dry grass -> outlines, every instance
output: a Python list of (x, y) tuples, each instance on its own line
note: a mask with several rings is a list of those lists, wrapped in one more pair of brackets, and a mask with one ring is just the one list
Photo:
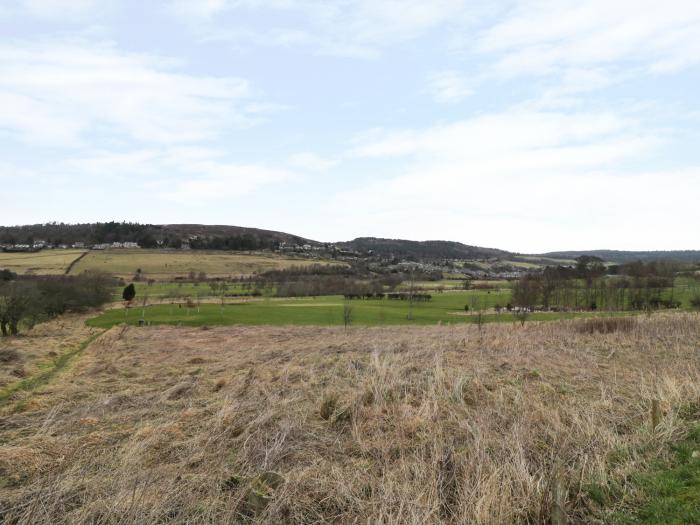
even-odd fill
[(84, 250), (60, 249), (42, 250), (38, 252), (29, 253), (25, 252), (0, 252), (0, 269), (7, 269), (18, 274), (22, 274), (59, 275), (64, 274), (71, 263), (84, 253)]
[[(700, 323), (696, 315), (672, 315), (639, 320), (630, 332), (581, 334), (575, 322), (485, 326), (482, 346), (475, 326), (409, 327), (358, 329), (295, 327), (155, 328), (113, 328), (88, 347), (71, 369), (35, 395), (30, 410), (15, 413), (9, 404), (0, 420), (3, 446), (0, 450), (0, 512), (7, 523), (227, 523), (248, 520), (266, 523), (469, 523), (486, 524), (541, 523), (549, 519), (551, 474), (563, 466), (568, 515), (571, 523), (597, 523), (605, 517), (586, 494), (587, 484), (614, 482), (626, 490), (625, 480), (684, 431), (679, 412), (700, 403), (699, 364)], [(648, 421), (650, 399), (661, 399), (666, 414), (654, 433)]]
[(91, 251), (72, 268), (71, 274), (78, 274), (87, 270), (104, 272), (128, 279), (132, 278), (138, 269), (142, 270), (144, 278), (164, 280), (188, 276), (189, 272), (205, 272), (208, 277), (226, 277), (247, 275), (294, 266), (307, 266), (313, 264), (337, 264), (330, 261), (307, 259), (297, 259), (270, 253), (249, 253), (214, 251), (184, 251), (136, 249), (132, 250), (114, 249), (115, 250)]
[[(73, 350), (92, 335), (99, 333), (99, 329), (92, 328), (85, 326), (85, 320), (94, 315), (94, 314), (70, 314), (48, 322), (40, 324), (16, 337), (0, 338), (0, 394), (18, 381), (31, 377), (48, 368), (57, 359), (62, 355)], [(22, 394), (17, 393), (15, 399), (19, 398)]]
[(637, 324), (637, 319), (633, 317), (613, 317), (609, 318), (595, 318), (582, 321), (577, 324), (577, 328), (580, 333), (587, 334), (609, 334), (617, 332), (630, 332), (634, 330)]

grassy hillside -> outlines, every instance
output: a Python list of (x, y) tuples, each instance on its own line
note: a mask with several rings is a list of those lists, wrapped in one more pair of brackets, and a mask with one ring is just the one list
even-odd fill
[(77, 274), (87, 270), (101, 271), (129, 279), (133, 278), (137, 270), (141, 269), (144, 278), (163, 280), (172, 279), (176, 277), (187, 277), (190, 272), (205, 272), (208, 277), (223, 277), (249, 275), (275, 269), (281, 269), (293, 266), (304, 266), (314, 264), (333, 263), (329, 261), (323, 261), (285, 257), (270, 253), (246, 253), (215, 251), (185, 251), (136, 249), (132, 250), (117, 249), (115, 250), (91, 251), (72, 268), (71, 273)]
[[(692, 456), (700, 387), (697, 349), (700, 344), (700, 323), (695, 315), (671, 315), (637, 319), (630, 330), (603, 335), (586, 333), (579, 322), (488, 325), (481, 338), (475, 325), (357, 329), (302, 327), (138, 328), (116, 327), (92, 342), (49, 381), (0, 402), (3, 445), (0, 449), (0, 520), (9, 523), (125, 523), (321, 523), (484, 524), (549, 523), (554, 507), (553, 486), (561, 487), (559, 501), (569, 523), (615, 523), (616, 517), (649, 518), (645, 523), (696, 523), (697, 494), (692, 483), (700, 466)], [(648, 409), (652, 399), (660, 400), (659, 425), (653, 430)], [(10, 364), (0, 361), (0, 367), (21, 365), (27, 348)], [(32, 333), (26, 339), (41, 347), (44, 336)], [(678, 498), (678, 505), (667, 499), (665, 510), (653, 498)], [(689, 452), (673, 456), (676, 444)]]

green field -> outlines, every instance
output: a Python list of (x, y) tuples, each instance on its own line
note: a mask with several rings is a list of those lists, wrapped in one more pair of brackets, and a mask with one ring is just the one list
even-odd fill
[(22, 252), (10, 253), (0, 252), (0, 269), (6, 269), (21, 275), (60, 275), (65, 273), (71, 263), (83, 254), (86, 250), (60, 249), (44, 250), (32, 253)]
[[(203, 298), (220, 297), (220, 292), (214, 292), (207, 282), (163, 282), (157, 281), (152, 283), (142, 282), (134, 282), (136, 293), (136, 302), (140, 302), (146, 295), (149, 302), (153, 302), (175, 300), (184, 300), (188, 297), (193, 298)], [(242, 283), (226, 283), (227, 287), (225, 295), (229, 297), (239, 295), (250, 293), (250, 290), (245, 288)], [(113, 297), (114, 301), (122, 301), (123, 286), (120, 286), (115, 289)]]
[[(292, 299), (264, 298), (230, 301), (223, 305), (216, 302), (203, 303), (189, 307), (183, 301), (139, 307), (110, 309), (87, 323), (92, 326), (107, 328), (119, 323), (137, 324), (141, 318), (152, 324), (163, 324), (193, 326), (224, 325), (308, 325), (327, 326), (344, 324), (344, 310), (346, 303), (352, 308), (351, 325), (372, 326), (410, 324), (425, 325), (441, 323), (474, 323), (478, 320), (477, 310), (471, 306), (469, 312), (464, 311), (465, 304), (483, 305), (483, 322), (516, 322), (514, 316), (508, 313), (495, 314), (491, 309), (495, 303), (504, 304), (510, 295), (506, 292), (493, 292), (489, 294), (479, 291), (436, 294), (430, 302), (416, 302), (410, 307), (407, 301), (395, 300), (359, 300), (345, 301), (342, 296), (330, 296)], [(530, 314), (528, 320), (555, 320), (612, 315), (625, 315), (630, 313), (557, 313), (543, 312)]]
[(164, 280), (187, 277), (190, 272), (197, 274), (203, 272), (209, 277), (223, 277), (247, 275), (294, 266), (305, 266), (315, 264), (338, 264), (331, 261), (326, 261), (285, 257), (270, 253), (239, 253), (216, 251), (189, 251), (129, 249), (114, 249), (116, 250), (91, 251), (72, 268), (71, 274), (78, 274), (87, 270), (104, 272), (130, 280), (140, 268), (144, 279)]

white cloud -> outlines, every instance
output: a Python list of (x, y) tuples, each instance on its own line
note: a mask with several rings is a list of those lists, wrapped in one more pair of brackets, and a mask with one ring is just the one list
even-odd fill
[(313, 171), (325, 171), (336, 165), (338, 161), (325, 158), (311, 152), (301, 152), (290, 156), (288, 160), (290, 165), (296, 168)]
[[(665, 172), (635, 175), (627, 168), (630, 163), (644, 158), (660, 146), (651, 129), (640, 133), (637, 119), (612, 113), (564, 113), (514, 109), (422, 130), (372, 130), (358, 140), (351, 154), (364, 159), (393, 158), (404, 163), (396, 176), (341, 193), (328, 206), (334, 209), (349, 210), (358, 228), (376, 235), (404, 236), (421, 239), (439, 237), (477, 244), (526, 251), (553, 249), (565, 241), (568, 231), (577, 232), (571, 246), (642, 246), (646, 238), (641, 229), (617, 240), (628, 217), (615, 218), (621, 211), (648, 225), (672, 212), (678, 204), (666, 200), (673, 192), (665, 186), (658, 192), (654, 184), (664, 184)], [(658, 198), (659, 206), (648, 206), (649, 200)], [(673, 175), (674, 182), (682, 181), (686, 175)]]
[(583, 3), (572, 0), (520, 0), (503, 18), (481, 32), (473, 49), (479, 53), (498, 57), (491, 69), (500, 75), (511, 76), (552, 73), (560, 68), (584, 68), (600, 65), (617, 65), (623, 61), (637, 65), (651, 72), (669, 72), (700, 62), (700, 3), (693, 0), (670, 0), (662, 3), (652, 0), (589, 0)]
[[(40, 18), (61, 18), (81, 16), (92, 13), (97, 6), (96, 0), (6, 0), (5, 4), (0, 7), (0, 15), (27, 15)], [(103, 11), (106, 6), (102, 6)]]
[(470, 86), (469, 82), (465, 76), (456, 71), (443, 71), (430, 74), (428, 78), (428, 91), (437, 102), (444, 103), (456, 103), (473, 94), (473, 90)]
[(374, 130), (367, 132), (366, 136), (358, 138), (352, 154), (362, 157), (410, 156), (438, 161), (473, 158), (497, 160), (501, 157), (524, 151), (531, 152), (551, 148), (559, 148), (584, 145), (597, 138), (604, 145), (631, 124), (623, 118), (613, 113), (589, 113), (569, 114), (550, 112), (511, 109), (500, 113), (489, 114), (449, 124), (433, 127), (426, 130)]
[(205, 77), (178, 72), (176, 63), (164, 57), (121, 52), (111, 46), (85, 43), (46, 42), (38, 44), (6, 44), (0, 46), (0, 128), (29, 142), (47, 143), (51, 145), (75, 145), (106, 134), (127, 139), (164, 144), (197, 141), (213, 137), (223, 129), (232, 125), (245, 125), (251, 121), (243, 105), (251, 94), (247, 80), (231, 77)]
[[(190, 2), (186, 0), (177, 0), (171, 4), (173, 12), (189, 23), (196, 19), (196, 27), (209, 39), (222, 39), (277, 46), (310, 45), (320, 54), (359, 57), (376, 57), (383, 47), (418, 37), (433, 29), (445, 25), (454, 25), (457, 18), (466, 25), (474, 8), (465, 0), (435, 0), (428, 2), (417, 0), (353, 0), (331, 1), (303, 0), (208, 0), (200, 2)], [(270, 27), (254, 32), (235, 25), (235, 19), (217, 25), (217, 18), (232, 14), (257, 14), (271, 18), (281, 13), (292, 19), (303, 20), (299, 25)], [(201, 25), (206, 20), (208, 25)]]
[(289, 181), (295, 177), (294, 172), (258, 165), (241, 165), (232, 163), (209, 161), (204, 161), (189, 167), (206, 175), (176, 182), (173, 188), (160, 192), (158, 197), (184, 205), (197, 206), (213, 202), (219, 202), (249, 194), (267, 185)]

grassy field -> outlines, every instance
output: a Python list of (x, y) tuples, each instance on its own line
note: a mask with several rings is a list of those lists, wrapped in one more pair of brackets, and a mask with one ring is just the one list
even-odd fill
[[(154, 302), (176, 300), (183, 297), (202, 298), (219, 297), (221, 292), (214, 292), (207, 282), (176, 282), (158, 281), (150, 284), (146, 282), (134, 282), (136, 293), (136, 298), (135, 302), (139, 302), (144, 296), (148, 297), (149, 303)], [(232, 295), (251, 292), (240, 283), (227, 283), (226, 295)], [(115, 289), (114, 296), (115, 301), (122, 301), (123, 286), (120, 286)]]
[(0, 252), (0, 269), (7, 269), (18, 274), (57, 275), (64, 274), (68, 268), (70, 264), (83, 254), (86, 250), (59, 249), (54, 250), (44, 250), (33, 253), (18, 252), (14, 253)]
[[(387, 300), (355, 300), (347, 302), (340, 296), (328, 296), (313, 298), (245, 298), (238, 300), (229, 299), (223, 306), (216, 299), (187, 307), (185, 301), (171, 300), (141, 308), (138, 304), (129, 309), (121, 308), (110, 309), (88, 322), (91, 326), (107, 328), (119, 323), (137, 324), (143, 317), (148, 323), (193, 326), (236, 325), (308, 325), (327, 326), (344, 325), (345, 304), (351, 307), (351, 325), (366, 326), (401, 325), (421, 325), (477, 322), (477, 305), (482, 304), (484, 322), (516, 322), (514, 316), (506, 312), (499, 314), (490, 309), (497, 303), (503, 305), (509, 296), (509, 291), (497, 292), (470, 291), (435, 294), (431, 302), (415, 302), (411, 308), (407, 301)], [(529, 314), (528, 319), (533, 321), (629, 315), (632, 312), (609, 312), (557, 313), (543, 312)], [(467, 313), (463, 308), (466, 304), (472, 305)]]
[(171, 280), (177, 277), (186, 277), (191, 272), (203, 272), (209, 277), (225, 277), (246, 275), (293, 266), (305, 266), (313, 264), (329, 264), (333, 262), (283, 257), (278, 255), (258, 253), (249, 254), (215, 251), (208, 252), (200, 251), (175, 251), (138, 249), (134, 250), (117, 250), (91, 251), (73, 267), (71, 273), (76, 274), (88, 270), (101, 271), (128, 279), (132, 279), (138, 269), (141, 269), (144, 279)]
[[(700, 323), (696, 314), (659, 314), (620, 325), (626, 329), (603, 335), (589, 333), (581, 322), (487, 325), (482, 335), (474, 325), (366, 328), (314, 327), (114, 327), (86, 346), (57, 375), (0, 402), (0, 521), (11, 523), (81, 524), (294, 523), (478, 524), (549, 523), (555, 506), (553, 486), (561, 487), (559, 502), (569, 524), (698, 523), (698, 443), (696, 430), (700, 416)], [(659, 400), (659, 423), (653, 428), (649, 415), (651, 400)], [(36, 347), (54, 336), (29, 333)]]

